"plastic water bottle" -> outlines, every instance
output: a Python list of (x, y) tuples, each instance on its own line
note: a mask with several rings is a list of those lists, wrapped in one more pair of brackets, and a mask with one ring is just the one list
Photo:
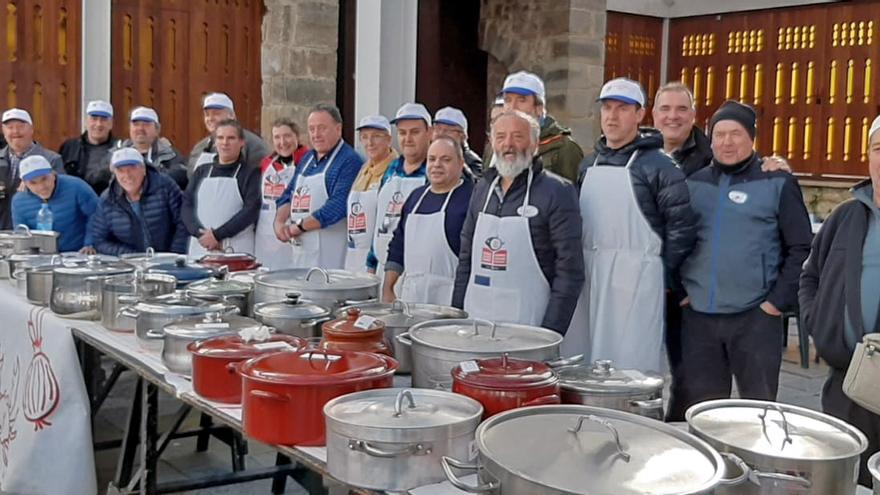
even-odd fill
[(37, 230), (48, 231), (53, 231), (53, 214), (49, 207), (48, 203), (43, 203), (38, 213), (37, 218)]

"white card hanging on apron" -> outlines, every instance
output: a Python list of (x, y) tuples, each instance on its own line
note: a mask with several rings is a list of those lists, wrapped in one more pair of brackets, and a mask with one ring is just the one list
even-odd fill
[(347, 244), (345, 264), (345, 270), (360, 272), (366, 271), (366, 260), (371, 246), (376, 225), (379, 183), (375, 182), (372, 187), (365, 191), (350, 191), (347, 201)]
[(263, 173), (261, 179), (262, 206), (256, 228), (255, 255), (262, 266), (272, 270), (277, 270), (291, 267), (291, 261), (290, 244), (279, 240), (275, 234), (274, 223), (277, 210), (276, 201), (283, 193), (296, 171), (294, 163), (279, 171), (274, 166), (278, 160), (276, 156)]
[(373, 243), (374, 252), (379, 262), (376, 273), (384, 279), (384, 266), (387, 261), (388, 247), (401, 216), (403, 205), (411, 192), (421, 186), (427, 183), (426, 176), (411, 177), (395, 176), (388, 180), (379, 190), (378, 197), (377, 218)]

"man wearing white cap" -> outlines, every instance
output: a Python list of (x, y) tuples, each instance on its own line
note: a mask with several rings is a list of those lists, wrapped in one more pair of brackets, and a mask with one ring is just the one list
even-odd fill
[(855, 185), (851, 190), (854, 198), (838, 206), (822, 225), (812, 242), (812, 248), (801, 275), (799, 292), (800, 324), (804, 324), (812, 337), (818, 354), (831, 368), (822, 393), (822, 410), (858, 428), (868, 438), (868, 448), (863, 452), (859, 472), (859, 484), (871, 486), (872, 476), (866, 464), (869, 457), (880, 449), (880, 416), (857, 404), (844, 393), (842, 387), (856, 347), (865, 334), (880, 332), (880, 210), (880, 117), (876, 117), (868, 130), (868, 168), (870, 178)]
[(56, 173), (46, 158), (39, 155), (31, 155), (20, 161), (19, 168), (20, 179), (26, 187), (23, 191), (16, 193), (12, 200), (12, 218), (15, 225), (23, 224), (32, 229), (55, 231), (59, 233), (58, 248), (60, 252), (79, 251), (86, 254), (95, 254), (89, 226), (90, 220), (97, 208), (98, 197), (87, 183), (76, 177)]
[(92, 219), (91, 231), (95, 249), (100, 253), (116, 256), (127, 253), (144, 252), (151, 247), (157, 252), (171, 252), (186, 254), (188, 234), (181, 220), (182, 192), (172, 179), (144, 162), (143, 156), (133, 148), (122, 148), (112, 152), (111, 167), (115, 179), (100, 197), (98, 207)]
[(518, 110), (531, 115), (538, 120), (541, 126), (541, 131), (537, 157), (541, 159), (545, 170), (555, 173), (574, 182), (577, 178), (578, 167), (583, 157), (583, 152), (581, 148), (574, 140), (569, 129), (562, 126), (550, 115), (545, 111), (546, 98), (544, 81), (532, 72), (520, 71), (507, 76), (501, 92), (504, 100), (504, 109), (511, 109)]
[(17, 108), (11, 108), (2, 113), (2, 133), (7, 143), (5, 147), (0, 150), (0, 229), (7, 230), (12, 228), (12, 222), (10, 206), (12, 197), (15, 192), (23, 188), (20, 180), (19, 167), (21, 161), (25, 158), (31, 156), (42, 156), (46, 158), (56, 172), (64, 173), (63, 162), (60, 155), (43, 147), (33, 139), (34, 133), (33, 121), (29, 113), (25, 110)]
[(466, 117), (460, 109), (448, 106), (437, 111), (434, 118), (434, 130), (433, 139), (442, 136), (449, 136), (458, 142), (462, 147), (466, 167), (465, 170), (471, 177), (476, 178), (480, 177), (482, 173), (482, 160), (480, 156), (470, 149), (468, 142), (468, 122)]
[(66, 173), (86, 180), (99, 195), (107, 185), (106, 180), (99, 180), (99, 172), (105, 172), (107, 157), (112, 151), (114, 144), (114, 138), (112, 134), (113, 120), (113, 108), (110, 103), (100, 100), (89, 101), (87, 106), (85, 120), (85, 131), (79, 136), (68, 139), (61, 146), (59, 150), (63, 161)]
[[(152, 108), (140, 106), (133, 109), (130, 114), (129, 133), (129, 139), (117, 141), (116, 149), (130, 147), (135, 149), (142, 154), (145, 163), (152, 166), (157, 170), (170, 176), (177, 184), (181, 190), (185, 190), (188, 184), (184, 158), (168, 139), (160, 135), (161, 125), (157, 112)], [(107, 185), (111, 176), (110, 167), (110, 154), (108, 154), (103, 173)]]
[(663, 137), (656, 129), (638, 127), (645, 114), (645, 94), (637, 82), (622, 77), (605, 83), (599, 95), (602, 135), (595, 145), (594, 153), (582, 162), (579, 182), (586, 280), (576, 313), (563, 345), (565, 352), (587, 353), (591, 360), (610, 359), (619, 367), (659, 372), (665, 370), (665, 355), (662, 350), (666, 274), (674, 273), (693, 248), (696, 238), (696, 218), (689, 204), (689, 196), (684, 174), (663, 150)]
[(398, 154), (392, 147), (391, 125), (387, 118), (381, 115), (373, 115), (362, 118), (357, 128), (359, 139), (368, 158), (362, 165), (349, 194), (347, 204), (347, 217), (348, 239), (346, 254), (345, 269), (352, 271), (367, 271), (366, 260), (372, 244), (377, 215), (378, 192), (381, 181), (390, 163), (398, 158)]
[(426, 172), (426, 159), (432, 136), (432, 118), (425, 106), (419, 103), (406, 103), (399, 108), (392, 123), (397, 127), (398, 142), (401, 149), (401, 156), (390, 164), (381, 181), (378, 197), (377, 219), (374, 231), (372, 248), (367, 259), (367, 268), (382, 277), (388, 253), (388, 247), (393, 237), (394, 232), (401, 217), (403, 205), (410, 193), (417, 188), (427, 183)]
[[(202, 106), (205, 126), (209, 134), (195, 145), (190, 154), (187, 166), (188, 173), (191, 175), (197, 167), (212, 161), (216, 152), (214, 135), (217, 125), (222, 121), (228, 119), (236, 119), (234, 104), (231, 98), (225, 93), (216, 92), (207, 94), (204, 98)], [(242, 152), (245, 165), (259, 168), (261, 160), (271, 152), (269, 148), (260, 136), (244, 128), (245, 146)]]

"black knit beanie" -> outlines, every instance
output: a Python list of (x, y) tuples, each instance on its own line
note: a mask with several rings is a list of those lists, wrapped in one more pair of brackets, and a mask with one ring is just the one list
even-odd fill
[(756, 114), (753, 108), (749, 106), (733, 100), (728, 100), (722, 104), (710, 119), (709, 129), (710, 137), (716, 124), (721, 121), (726, 120), (732, 120), (741, 124), (754, 140), (756, 133)]

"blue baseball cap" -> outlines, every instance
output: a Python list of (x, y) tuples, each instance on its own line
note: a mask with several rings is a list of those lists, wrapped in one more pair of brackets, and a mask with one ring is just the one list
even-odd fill
[(19, 169), (20, 178), (24, 181), (30, 181), (53, 172), (50, 162), (43, 156), (38, 155), (33, 155), (27, 157), (20, 162)]

